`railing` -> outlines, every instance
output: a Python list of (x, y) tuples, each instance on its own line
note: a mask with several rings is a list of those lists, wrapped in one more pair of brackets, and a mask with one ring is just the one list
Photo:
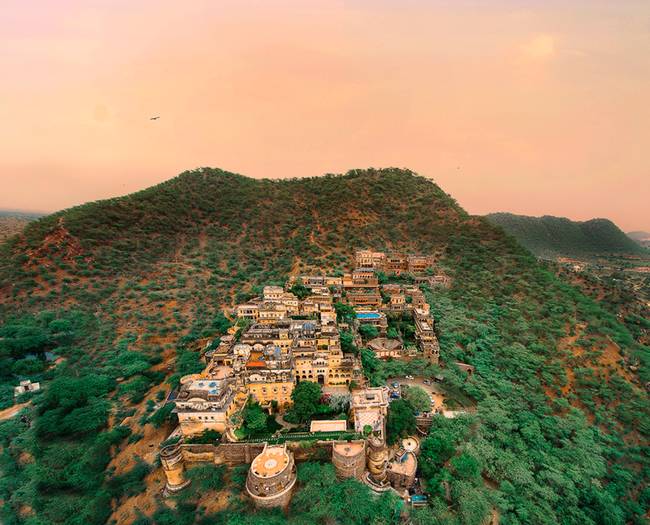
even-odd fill
[(261, 443), (266, 442), (270, 444), (281, 444), (290, 441), (323, 440), (323, 441), (338, 440), (352, 440), (362, 438), (361, 434), (355, 432), (345, 431), (330, 431), (326, 432), (301, 432), (289, 433), (275, 437), (253, 438), (238, 441), (238, 443)]

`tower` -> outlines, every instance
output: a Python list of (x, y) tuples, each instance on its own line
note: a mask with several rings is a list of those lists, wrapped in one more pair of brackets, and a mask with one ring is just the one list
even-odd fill
[(185, 479), (184, 472), (184, 461), (181, 448), (178, 444), (167, 446), (161, 450), (160, 455), (161, 463), (167, 479), (165, 490), (172, 493), (177, 492), (189, 485), (190, 481)]
[(381, 487), (386, 484), (387, 475), (386, 470), (388, 459), (388, 450), (384, 441), (380, 438), (376, 436), (371, 436), (368, 440), (368, 457), (367, 462), (369, 474), (369, 480), (371, 484)]
[(262, 451), (253, 461), (249, 470), (246, 483), (246, 489), (256, 506), (264, 508), (279, 507), (286, 507), (290, 501), (293, 488), (297, 478), (293, 454), (286, 449), (286, 445), (271, 445), (267, 443)]
[(332, 450), (332, 462), (335, 468), (338, 479), (355, 478), (360, 480), (365, 470), (366, 458), (365, 451), (366, 453), (365, 441), (353, 441), (351, 442), (342, 441), (333, 443)]

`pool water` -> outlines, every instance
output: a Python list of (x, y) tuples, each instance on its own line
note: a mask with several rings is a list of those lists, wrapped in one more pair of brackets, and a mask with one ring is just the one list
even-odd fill
[(367, 313), (357, 313), (357, 318), (360, 319), (377, 319), (381, 317), (379, 313), (369, 312)]

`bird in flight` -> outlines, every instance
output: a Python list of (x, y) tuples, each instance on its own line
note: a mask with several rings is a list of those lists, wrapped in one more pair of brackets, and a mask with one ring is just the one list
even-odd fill
[(150, 120), (156, 120), (160, 118), (160, 116), (153, 116), (155, 117), (151, 117)]

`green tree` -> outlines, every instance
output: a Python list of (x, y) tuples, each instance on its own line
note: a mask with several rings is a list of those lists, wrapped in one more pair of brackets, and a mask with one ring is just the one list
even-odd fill
[(191, 483), (182, 497), (199, 498), (209, 491), (217, 491), (223, 488), (224, 484), (223, 480), (225, 468), (223, 465), (205, 464), (201, 464), (187, 470), (186, 474)]
[(341, 348), (344, 353), (351, 353), (358, 354), (359, 350), (354, 343), (354, 337), (352, 333), (348, 331), (340, 331), (340, 340)]
[(227, 318), (223, 312), (219, 312), (212, 322), (212, 326), (219, 334), (223, 334), (227, 333), (227, 330), (232, 326), (232, 322)]
[(249, 402), (244, 411), (244, 424), (249, 435), (253, 435), (261, 433), (266, 430), (267, 424), (267, 415), (258, 403)]
[(464, 452), (451, 460), (451, 465), (456, 475), (462, 479), (471, 480), (476, 480), (480, 477), (481, 471), (480, 465), (476, 458), (467, 452)]
[(375, 326), (368, 324), (364, 324), (359, 327), (359, 333), (366, 341), (370, 340), (379, 336), (379, 331)]
[(206, 429), (201, 433), (190, 437), (185, 439), (185, 442), (193, 444), (215, 444), (219, 442), (222, 436), (218, 431), (211, 429)]
[(290, 292), (292, 293), (301, 300), (305, 299), (307, 297), (311, 294), (311, 290), (305, 286), (302, 282), (298, 281), (291, 287)]
[(302, 381), (294, 389), (291, 396), (293, 401), (291, 412), (293, 416), (297, 421), (302, 422), (308, 421), (318, 410), (319, 406), (319, 402), (322, 396), (322, 390), (320, 385), (314, 382)]
[(168, 403), (161, 407), (149, 417), (148, 422), (150, 422), (153, 426), (157, 428), (161, 427), (164, 423), (172, 419), (177, 417), (172, 413), (175, 407), (174, 403)]
[(291, 507), (291, 515), (296, 517), (295, 523), (339, 523), (349, 525), (397, 525), (399, 516), (398, 505), (398, 499), (393, 493), (385, 493), (380, 496), (373, 496), (369, 488), (355, 479), (341, 481), (337, 480), (333, 466), (329, 463), (324, 465), (317, 463), (306, 462), (299, 465), (298, 470), (298, 477), (301, 487), (292, 498)]
[(390, 403), (387, 420), (387, 440), (389, 444), (395, 443), (399, 438), (414, 434), (416, 431), (416, 422), (413, 407), (405, 399), (396, 399)]
[(407, 386), (403, 388), (403, 396), (416, 411), (423, 412), (431, 410), (431, 401), (428, 393), (422, 388), (418, 386)]
[(399, 339), (399, 333), (395, 327), (392, 326), (388, 328), (387, 333), (387, 337), (390, 339)]
[(350, 323), (355, 319), (356, 312), (352, 306), (345, 304), (341, 302), (336, 302), (334, 305), (335, 310), (337, 315), (337, 319), (339, 322)]

